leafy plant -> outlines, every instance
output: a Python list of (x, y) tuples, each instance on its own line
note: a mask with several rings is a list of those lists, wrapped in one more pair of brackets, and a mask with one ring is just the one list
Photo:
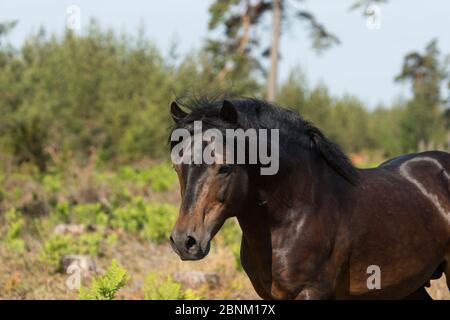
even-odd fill
[(72, 221), (80, 223), (89, 224), (96, 224), (104, 226), (108, 223), (108, 215), (103, 211), (100, 203), (84, 203), (76, 205), (71, 208)]
[(157, 165), (153, 166), (148, 170), (146, 174), (150, 182), (150, 186), (153, 191), (159, 192), (168, 190), (173, 187), (177, 179), (176, 174), (172, 168), (168, 163), (164, 163)]
[(63, 184), (62, 180), (60, 175), (54, 174), (45, 174), (42, 178), (42, 179), (41, 183), (45, 191), (49, 193), (56, 193), (62, 190)]
[(39, 260), (55, 271), (62, 269), (61, 260), (64, 256), (75, 253), (75, 241), (71, 235), (54, 235), (44, 243), (39, 256)]
[(177, 209), (173, 205), (156, 203), (147, 203), (140, 197), (136, 197), (128, 204), (122, 207), (116, 208), (112, 213), (111, 224), (115, 227), (124, 229), (126, 231), (136, 233), (144, 239), (160, 242), (161, 240), (165, 239), (175, 221)]
[(240, 248), (242, 236), (242, 232), (241, 231), (235, 220), (228, 219), (225, 223), (221, 229), (218, 235), (219, 235), (218, 240), (223, 242), (223, 244), (227, 246), (231, 251), (233, 255), (237, 269), (242, 269), (240, 258)]
[(87, 233), (80, 235), (76, 242), (76, 250), (81, 254), (87, 254), (91, 255), (96, 256), (100, 254), (100, 250), (101, 242), (103, 238), (103, 235), (99, 232), (90, 232), (92, 233)]
[(24, 220), (20, 212), (13, 208), (6, 211), (5, 216), (6, 228), (6, 232), (4, 236), (5, 245), (11, 250), (16, 252), (20, 254), (24, 253), (25, 249), (25, 243), (21, 237), (22, 229), (24, 225)]
[(181, 284), (174, 281), (169, 275), (165, 279), (161, 279), (155, 272), (151, 272), (146, 276), (144, 286), (144, 298), (147, 300), (198, 300), (203, 299), (198, 295), (191, 289), (183, 290)]
[(174, 186), (177, 178), (174, 171), (169, 163), (159, 163), (161, 164), (154, 165), (149, 168), (145, 170), (136, 169), (130, 166), (124, 166), (120, 168), (119, 173), (119, 178), (125, 181), (129, 181), (134, 183), (141, 187), (149, 185), (152, 190), (156, 192), (160, 192), (169, 190), (170, 188)]
[(102, 234), (98, 232), (93, 233), (89, 233), (83, 234), (77, 237), (70, 235), (61, 235), (59, 234), (53, 235), (46, 241), (44, 243), (39, 256), (40, 261), (55, 271), (61, 270), (62, 267), (61, 262), (64, 256), (72, 254), (77, 254), (100, 255), (100, 247), (102, 239)]
[(145, 222), (143, 229), (140, 234), (145, 239), (151, 240), (155, 242), (160, 242), (166, 240), (175, 222), (177, 210), (173, 205), (167, 204), (162, 204), (150, 203), (145, 207), (147, 220), (146, 218), (146, 224)]
[(129, 279), (128, 273), (124, 268), (120, 266), (118, 262), (114, 259), (104, 275), (93, 279), (91, 284), (89, 288), (81, 287), (78, 297), (79, 300), (113, 300), (118, 290), (125, 286)]
[(70, 206), (68, 202), (66, 201), (62, 201), (57, 203), (55, 208), (52, 210), (51, 215), (51, 219), (53, 223), (60, 223), (58, 222), (68, 223), (70, 220)]

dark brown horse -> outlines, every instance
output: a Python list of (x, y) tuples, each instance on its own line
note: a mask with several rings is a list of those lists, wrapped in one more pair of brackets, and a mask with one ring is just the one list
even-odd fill
[[(170, 239), (173, 248), (183, 260), (201, 259), (208, 254), (210, 241), (229, 217), (236, 216), (243, 233), (241, 248), (241, 262), (257, 293), (264, 299), (380, 299), (429, 298), (424, 288), (431, 280), (445, 274), (450, 289), (450, 154), (436, 151), (405, 155), (392, 159), (373, 169), (356, 169), (344, 154), (316, 128), (293, 112), (259, 100), (244, 99), (229, 101), (201, 101), (184, 106), (192, 111), (186, 114), (175, 102), (170, 109), (177, 128), (184, 128), (192, 132), (193, 121), (201, 120), (205, 128), (215, 128), (223, 132), (227, 128), (279, 129), (279, 169), (278, 174), (263, 176), (258, 169), (263, 165), (231, 164), (178, 164), (174, 166), (179, 178), (182, 200), (179, 216)], [(375, 288), (368, 285), (372, 265), (379, 269), (380, 286)]]

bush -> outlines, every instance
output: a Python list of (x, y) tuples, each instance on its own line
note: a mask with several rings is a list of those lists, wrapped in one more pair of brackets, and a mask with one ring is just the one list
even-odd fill
[(238, 225), (235, 220), (228, 219), (225, 223), (219, 232), (218, 237), (219, 242), (223, 242), (231, 251), (235, 260), (236, 267), (239, 269), (242, 269), (240, 258), (240, 250), (242, 235), (242, 233)]
[(70, 222), (70, 206), (68, 202), (67, 201), (57, 202), (55, 209), (51, 211), (51, 220), (54, 224), (62, 222), (62, 223), (66, 223)]
[(113, 227), (121, 228), (126, 231), (138, 234), (140, 236), (144, 239), (159, 242), (165, 239), (170, 232), (176, 217), (177, 208), (169, 204), (147, 203), (140, 197), (136, 197), (128, 204), (122, 207), (116, 208), (112, 213), (111, 223)]
[(81, 287), (78, 297), (79, 300), (113, 300), (117, 291), (121, 288), (125, 286), (129, 279), (127, 271), (119, 265), (117, 261), (113, 259), (111, 265), (106, 271), (105, 275), (93, 279), (91, 284), (89, 288)]
[(59, 192), (63, 189), (63, 184), (62, 179), (60, 175), (52, 174), (54, 175), (49, 174), (45, 174), (42, 178), (42, 179), (41, 183), (45, 191), (51, 194), (53, 194)]
[(108, 221), (108, 216), (102, 209), (102, 205), (99, 203), (85, 203), (83, 204), (79, 204), (72, 207), (71, 212), (72, 221), (74, 222), (86, 224), (97, 224), (103, 226), (107, 225)]
[(146, 208), (147, 220), (142, 231), (141, 230), (141, 235), (144, 239), (153, 241), (158, 243), (167, 240), (176, 219), (177, 208), (172, 205), (168, 204), (160, 204), (150, 203)]
[(147, 275), (145, 279), (144, 288), (144, 299), (149, 300), (198, 300), (203, 299), (199, 296), (191, 289), (183, 290), (181, 284), (172, 280), (173, 279), (169, 276), (162, 280), (156, 273), (152, 272)]
[(3, 239), (7, 248), (20, 254), (24, 253), (25, 249), (25, 243), (21, 237), (22, 229), (24, 225), (24, 220), (21, 213), (13, 208), (5, 212), (5, 217), (6, 231)]
[(150, 186), (152, 190), (157, 192), (169, 190), (172, 186), (173, 187), (177, 180), (176, 174), (170, 164), (166, 163), (161, 163), (163, 164), (156, 165), (152, 167), (146, 172), (147, 176), (150, 181)]
[(150, 168), (145, 170), (141, 170), (128, 166), (124, 166), (119, 169), (119, 178), (124, 181), (129, 181), (134, 183), (141, 187), (149, 185), (152, 190), (156, 192), (160, 192), (168, 190), (174, 186), (177, 179), (176, 174), (169, 163), (162, 163), (150, 167)]
[(81, 254), (86, 254), (90, 255), (97, 256), (100, 254), (100, 250), (101, 242), (103, 238), (102, 234), (98, 232), (94, 232), (92, 233), (87, 233), (80, 235), (76, 242), (76, 250)]
[(100, 233), (87, 233), (79, 236), (78, 238), (71, 235), (53, 235), (46, 241), (44, 243), (39, 256), (40, 261), (55, 271), (59, 271), (63, 268), (61, 262), (63, 257), (72, 254), (91, 255), (95, 256), (100, 254), (100, 248), (103, 235)]
[(53, 235), (50, 239), (45, 242), (44, 243), (39, 256), (40, 261), (55, 271), (61, 270), (62, 266), (61, 264), (61, 260), (64, 256), (75, 253), (75, 241), (71, 235)]

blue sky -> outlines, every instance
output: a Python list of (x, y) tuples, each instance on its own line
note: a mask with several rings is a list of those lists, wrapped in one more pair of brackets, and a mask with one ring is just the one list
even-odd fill
[[(292, 68), (299, 67), (304, 71), (310, 84), (314, 85), (319, 82), (326, 84), (334, 95), (352, 94), (357, 96), (371, 107), (381, 103), (388, 104), (402, 96), (409, 97), (409, 86), (396, 83), (392, 79), (399, 72), (404, 55), (412, 50), (422, 50), (431, 39), (437, 38), (442, 53), (450, 54), (450, 0), (391, 0), (388, 4), (380, 6), (381, 11), (380, 30), (370, 30), (366, 25), (366, 19), (360, 11), (351, 13), (348, 9), (355, 0), (307, 0), (302, 3), (303, 7), (312, 11), (325, 26), (339, 37), (342, 44), (329, 50), (318, 56), (311, 48), (304, 25), (296, 23), (284, 34), (281, 43), (282, 59), (280, 65), (280, 81), (286, 78)], [(11, 20), (18, 20), (19, 24), (9, 36), (9, 40), (18, 47), (29, 34), (37, 31), (40, 26), (51, 32), (61, 33), (65, 27), (67, 6), (75, 4), (80, 7), (82, 28), (86, 26), (91, 18), (96, 18), (102, 27), (110, 27), (118, 31), (136, 33), (140, 24), (145, 26), (147, 36), (154, 41), (161, 50), (166, 54), (172, 42), (178, 43), (178, 51), (182, 54), (199, 47), (207, 35), (208, 7), (213, 0), (181, 0), (147, 1), (129, 0), (125, 1), (87, 0), (16, 0), (10, 1), (0, 0), (0, 21)]]

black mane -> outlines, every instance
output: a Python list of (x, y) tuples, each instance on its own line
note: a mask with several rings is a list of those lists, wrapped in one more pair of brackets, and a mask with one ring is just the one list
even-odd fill
[(250, 128), (259, 129), (279, 129), (279, 140), (280, 146), (279, 150), (280, 164), (284, 164), (295, 163), (298, 153), (304, 151), (304, 149), (312, 150), (322, 157), (330, 167), (352, 184), (356, 185), (359, 179), (358, 172), (349, 159), (337, 144), (332, 142), (316, 127), (310, 122), (305, 120), (296, 112), (259, 99), (249, 98), (228, 100), (233, 103), (238, 113), (238, 124), (232, 125), (222, 120), (219, 113), (223, 103), (223, 99), (210, 99), (203, 97), (203, 98), (190, 100), (186, 102), (181, 99), (176, 100), (179, 105), (190, 110), (190, 112), (187, 116), (176, 123), (173, 129), (189, 127), (194, 121), (201, 120), (203, 127), (223, 129), (232, 128), (242, 128), (244, 131)]

